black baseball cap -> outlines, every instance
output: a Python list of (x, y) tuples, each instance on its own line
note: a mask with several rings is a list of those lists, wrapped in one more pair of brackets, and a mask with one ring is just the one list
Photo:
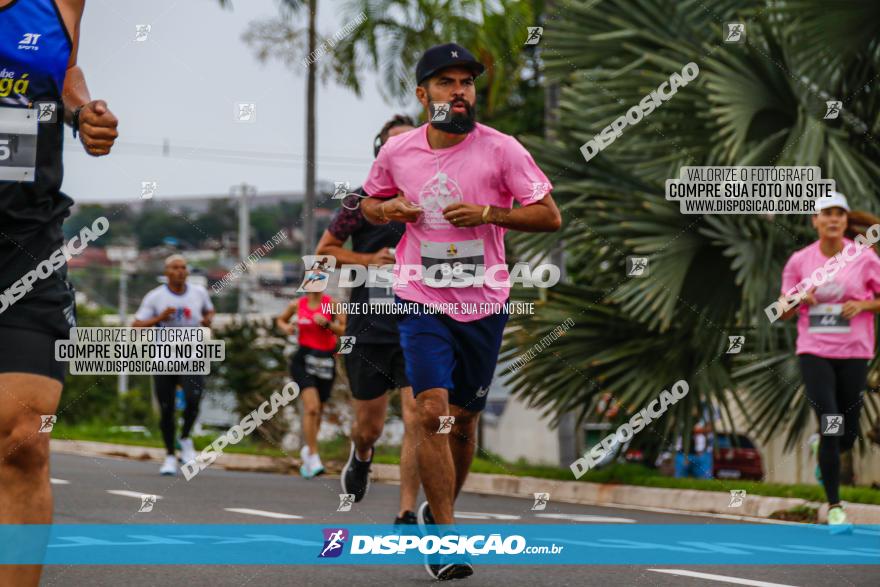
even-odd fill
[(437, 45), (426, 50), (418, 62), (416, 69), (416, 79), (419, 84), (440, 71), (450, 67), (463, 67), (471, 70), (476, 78), (486, 69), (484, 65), (477, 60), (467, 49), (455, 43), (448, 43), (441, 45)]

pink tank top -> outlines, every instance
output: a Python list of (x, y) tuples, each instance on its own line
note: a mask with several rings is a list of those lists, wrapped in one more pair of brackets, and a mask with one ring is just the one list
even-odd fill
[(336, 347), (336, 335), (330, 330), (315, 323), (313, 317), (320, 314), (330, 321), (333, 315), (328, 311), (322, 311), (333, 301), (330, 296), (324, 295), (321, 299), (321, 305), (316, 309), (309, 308), (307, 296), (301, 297), (298, 302), (297, 314), (298, 334), (298, 341), (300, 346), (322, 351), (333, 351)]

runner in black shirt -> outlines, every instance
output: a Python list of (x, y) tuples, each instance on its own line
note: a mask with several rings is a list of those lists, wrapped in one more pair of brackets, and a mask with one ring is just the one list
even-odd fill
[[(400, 458), (401, 482), (400, 507), (395, 524), (413, 524), (417, 521), (414, 513), (419, 487), (415, 448), (416, 443), (415, 400), (404, 370), (403, 356), (394, 316), (382, 312), (383, 306), (394, 304), (390, 276), (386, 284), (380, 278), (368, 279), (366, 285), (353, 288), (350, 302), (369, 309), (369, 313), (351, 313), (345, 335), (356, 337), (353, 350), (344, 357), (354, 399), (355, 417), (351, 433), (352, 440), (349, 458), (341, 474), (342, 492), (355, 495), (355, 502), (362, 500), (369, 488), (369, 475), (374, 445), (382, 433), (386, 416), (389, 389), (400, 389), (405, 431)], [(365, 266), (394, 265), (394, 249), (404, 232), (403, 224), (372, 225), (365, 220), (358, 205), (361, 198), (351, 195), (346, 198), (319, 242), (317, 254), (334, 255), (340, 264), (353, 264)], [(406, 116), (396, 116), (385, 125), (376, 138), (375, 155), (388, 138), (414, 129), (414, 122)], [(352, 242), (351, 251), (342, 247), (350, 237)], [(356, 194), (366, 197), (359, 189)]]

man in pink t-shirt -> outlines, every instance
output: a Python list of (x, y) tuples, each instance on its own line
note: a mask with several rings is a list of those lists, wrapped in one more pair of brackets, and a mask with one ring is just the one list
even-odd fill
[[(391, 139), (382, 148), (362, 189), (370, 196), (361, 203), (364, 216), (372, 223), (407, 222), (405, 233), (396, 249), (394, 293), (400, 302), (419, 311), (406, 313), (398, 325), (408, 374), (416, 398), (424, 439), (418, 446), (419, 469), (427, 499), (418, 510), (420, 524), (453, 524), (453, 503), (466, 478), (473, 455), (477, 422), (493, 377), (507, 315), (502, 308), (510, 293), (503, 238), (507, 229), (534, 232), (558, 231), (562, 220), (550, 193), (552, 185), (522, 145), (514, 138), (475, 122), (475, 79), (485, 68), (465, 48), (452, 43), (428, 48), (416, 67), (417, 97), (428, 114), (429, 124)], [(445, 564), (441, 561), (427, 566), (437, 580), (469, 576), (473, 571), (468, 563)], [(438, 313), (424, 311), (430, 306)]]

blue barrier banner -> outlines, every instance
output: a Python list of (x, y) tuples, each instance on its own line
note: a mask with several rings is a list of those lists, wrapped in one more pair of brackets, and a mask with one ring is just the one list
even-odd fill
[(53, 565), (94, 564), (145, 565), (156, 564), (229, 565), (422, 564), (426, 555), (444, 560), (465, 558), (474, 564), (577, 565), (711, 565), (781, 565), (880, 564), (880, 525), (852, 525), (846, 533), (834, 533), (825, 525), (709, 524), (670, 525), (570, 524), (563, 525), (481, 524), (430, 527), (423, 537), (413, 526), (276, 524), (250, 525), (156, 525), (148, 524), (106, 525), (0, 525), (0, 564), (44, 564)]

